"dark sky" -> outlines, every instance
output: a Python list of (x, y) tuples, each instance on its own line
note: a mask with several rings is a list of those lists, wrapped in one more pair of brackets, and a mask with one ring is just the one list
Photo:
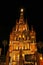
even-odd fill
[(24, 9), (25, 7), (25, 17), (27, 17), (28, 22), (29, 26), (32, 25), (33, 25), (34, 28), (36, 32), (36, 35), (37, 41), (43, 41), (43, 3), (40, 1), (35, 1), (31, 0), (33, 1), (29, 0), (20, 0), (22, 1), (18, 0), (14, 0), (14, 2), (10, 1), (11, 2), (6, 1), (8, 2), (4, 3), (1, 2), (0, 11), (1, 9), (0, 14), (0, 41), (5, 39), (8, 40), (10, 32), (12, 28), (15, 24), (16, 20), (19, 16), (19, 8), (23, 7)]

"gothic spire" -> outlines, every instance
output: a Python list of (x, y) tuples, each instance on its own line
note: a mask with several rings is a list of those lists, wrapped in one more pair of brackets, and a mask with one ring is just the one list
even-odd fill
[(24, 16), (23, 18), (24, 13), (24, 9), (22, 9), (24, 8), (20, 9), (20, 14), (19, 23), (22, 23), (24, 20)]
[(24, 9), (22, 8), (20, 11), (20, 16), (23, 16)]

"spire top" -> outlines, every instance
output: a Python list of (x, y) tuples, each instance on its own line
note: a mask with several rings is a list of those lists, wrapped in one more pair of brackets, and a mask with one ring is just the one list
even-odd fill
[(25, 9), (21, 8), (21, 12), (25, 11), (23, 10)]
[(24, 9), (22, 7), (20, 10), (20, 15), (23, 15)]
[(24, 15), (23, 17), (24, 13), (24, 9), (22, 7), (20, 10), (20, 14), (19, 23), (23, 23), (24, 19)]

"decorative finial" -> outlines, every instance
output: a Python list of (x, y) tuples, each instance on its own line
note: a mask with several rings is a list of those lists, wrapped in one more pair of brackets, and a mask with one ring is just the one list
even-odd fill
[(24, 9), (22, 7), (20, 10), (20, 15), (23, 15)]
[(22, 12), (25, 10), (22, 8), (21, 11)]

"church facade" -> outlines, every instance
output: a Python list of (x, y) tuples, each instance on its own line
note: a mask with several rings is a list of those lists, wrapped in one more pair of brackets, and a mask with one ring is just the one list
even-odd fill
[(36, 39), (36, 33), (33, 29), (33, 26), (30, 31), (29, 28), (29, 27), (27, 23), (27, 19), (25, 22), (24, 17), (24, 10), (22, 8), (20, 11), (20, 15), (19, 20), (16, 21), (16, 23), (15, 28), (14, 26), (11, 33), (10, 33), (9, 46), (9, 54), (10, 60), (9, 61), (9, 65), (37, 65), (36, 57), (35, 53), (37, 52)]

